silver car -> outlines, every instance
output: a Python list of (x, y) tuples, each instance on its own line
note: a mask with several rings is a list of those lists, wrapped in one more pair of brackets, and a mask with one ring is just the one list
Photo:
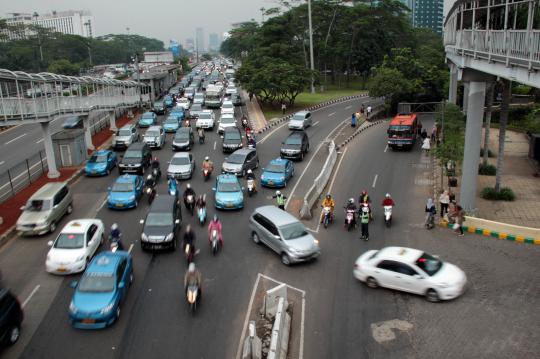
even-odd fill
[(256, 150), (249, 148), (237, 150), (224, 160), (222, 167), (222, 173), (233, 174), (239, 176), (245, 176), (245, 175), (249, 169), (253, 170), (259, 167), (259, 161)]
[(167, 173), (168, 177), (179, 179), (190, 179), (194, 173), (195, 163), (192, 154), (184, 152), (174, 154), (170, 161), (168, 166)]
[(151, 148), (157, 148), (161, 149), (165, 143), (165, 133), (162, 126), (152, 126), (148, 128), (143, 137), (143, 142), (147, 144)]
[(275, 206), (263, 206), (256, 209), (250, 217), (249, 222), (252, 240), (257, 244), (264, 243), (281, 256), (282, 263), (286, 265), (306, 261), (317, 258), (320, 254), (320, 249), (318, 241), (307, 231), (304, 225), (293, 216), (287, 212), (282, 210)]
[(73, 210), (73, 200), (72, 195), (66, 182), (52, 182), (46, 184), (30, 197), (25, 206), (21, 208), (23, 212), (17, 221), (16, 226), (17, 231), (23, 235), (39, 235), (55, 231), (57, 224), (65, 214), (70, 214)]
[(288, 128), (292, 130), (303, 130), (308, 127), (312, 125), (312, 116), (310, 112), (308, 111), (301, 111), (296, 113), (295, 113), (291, 119), (290, 119), (288, 124)]
[(139, 140), (139, 132), (134, 124), (127, 124), (119, 129), (114, 136), (112, 141), (112, 145), (114, 149), (122, 148), (126, 148), (133, 143)]

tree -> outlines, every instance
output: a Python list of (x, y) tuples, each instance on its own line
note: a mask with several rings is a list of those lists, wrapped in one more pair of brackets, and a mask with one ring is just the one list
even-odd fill
[(65, 59), (59, 59), (61, 60), (56, 60), (50, 63), (49, 67), (48, 68), (48, 72), (59, 74), (74, 76), (79, 75), (80, 67), (79, 65), (71, 63), (69, 60)]
[(208, 61), (212, 60), (212, 55), (208, 53), (204, 53), (203, 55), (202, 53), (201, 60), (206, 61)]
[[(444, 119), (443, 140), (439, 145), (435, 147), (434, 152), (435, 156), (439, 159), (440, 163), (444, 165), (451, 161), (457, 164), (461, 163), (463, 159), (464, 149), (465, 117), (460, 108), (453, 104), (450, 103), (445, 105)], [(442, 124), (442, 118), (440, 115), (437, 121)]]
[(497, 159), (497, 167), (495, 183), (494, 189), (499, 194), (501, 187), (501, 183), (503, 168), (504, 151), (505, 143), (505, 137), (506, 127), (508, 122), (509, 106), (511, 94), (511, 82), (507, 80), (501, 80), (503, 87), (501, 105), (500, 115), (499, 122), (499, 145)]

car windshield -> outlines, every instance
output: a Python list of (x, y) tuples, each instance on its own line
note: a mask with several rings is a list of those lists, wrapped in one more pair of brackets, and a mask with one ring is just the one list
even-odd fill
[(185, 98), (181, 98), (176, 102), (179, 103), (186, 103), (189, 101)]
[(134, 190), (134, 185), (131, 183), (115, 183), (113, 186), (111, 191), (114, 192), (133, 192)]
[(202, 94), (195, 94), (195, 99), (204, 99), (204, 95)]
[(117, 132), (117, 136), (131, 136), (131, 131), (128, 129), (121, 129)]
[(226, 132), (224, 138), (225, 136), (225, 140), (241, 140), (241, 136), (239, 132), (237, 131), (232, 131), (230, 132)]
[(146, 137), (158, 137), (160, 134), (161, 133), (157, 130), (148, 130), (145, 134)]
[(393, 125), (389, 127), (388, 133), (391, 135), (395, 135), (412, 134), (412, 128), (411, 126), (401, 125)]
[(199, 104), (194, 104), (191, 106), (191, 110), (192, 112), (195, 111), (200, 111), (202, 110), (202, 106)]
[(239, 192), (240, 190), (238, 183), (232, 182), (218, 182), (218, 189), (217, 187), (218, 192)]
[(212, 117), (210, 113), (206, 113), (202, 112), (204, 113), (200, 113), (199, 118), (200, 119), (211, 119)]
[(61, 233), (58, 237), (54, 244), (54, 248), (63, 249), (74, 249), (83, 248), (84, 244), (84, 235), (78, 233), (74, 234), (70, 233)]
[(430, 276), (432, 276), (438, 272), (441, 268), (443, 264), (441, 261), (429, 254), (424, 252), (416, 261), (416, 265)]
[(171, 159), (171, 164), (174, 165), (186, 165), (190, 164), (190, 161), (188, 157), (173, 157), (172, 161)]
[(107, 155), (92, 155), (89, 160), (90, 163), (102, 163), (107, 161)]
[(100, 273), (87, 272), (81, 279), (78, 288), (79, 292), (112, 292), (115, 287), (115, 279), (112, 273)]
[(146, 220), (146, 225), (153, 226), (168, 226), (172, 224), (173, 222), (173, 217), (171, 213), (149, 213)]
[(231, 104), (229, 103), (225, 103), (222, 105), (222, 109), (232, 109), (235, 107)]
[(285, 165), (283, 164), (270, 164), (265, 170), (266, 172), (279, 173), (284, 173), (285, 169)]
[(306, 230), (304, 225), (298, 222), (294, 223), (292, 223), (284, 226), (280, 228), (280, 231), (284, 240), (289, 240), (298, 238), (304, 236), (308, 234)]
[(188, 132), (184, 131), (180, 131), (182, 132), (177, 132), (175, 135), (174, 140), (183, 141), (187, 141), (189, 137), (189, 136)]
[(233, 153), (231, 156), (230, 155), (226, 161), (226, 162), (236, 164), (243, 164), (244, 162), (245, 157), (244, 155), (236, 154)]
[(143, 119), (153, 119), (153, 114), (151, 113), (144, 113), (142, 116)]
[(305, 119), (305, 115), (303, 114), (296, 114), (293, 116), (293, 120), (297, 120), (302, 121)]
[(176, 125), (178, 124), (178, 120), (177, 119), (173, 117), (174, 118), (169, 117), (165, 122), (165, 124), (176, 124)]
[(301, 145), (302, 141), (301, 137), (297, 136), (291, 136), (286, 139), (284, 143), (290, 145)]
[(141, 152), (142, 151), (131, 150), (127, 150), (124, 154), (124, 158), (135, 158), (137, 159), (142, 157)]
[(154, 107), (162, 107), (163, 105), (163, 103), (161, 102), (155, 102), (154, 105)]
[(235, 122), (235, 119), (232, 117), (222, 117), (221, 119), (221, 123), (230, 124)]
[(50, 201), (44, 200), (29, 200), (27, 204), (25, 209), (26, 211), (37, 212), (48, 210), (50, 209)]

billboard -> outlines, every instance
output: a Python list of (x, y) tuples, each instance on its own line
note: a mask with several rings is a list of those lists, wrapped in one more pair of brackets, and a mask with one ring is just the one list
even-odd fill
[(173, 54), (174, 57), (179, 57), (180, 55), (180, 46), (177, 40), (173, 39), (172, 38), (169, 42), (169, 49)]
[(144, 52), (144, 62), (149, 63), (167, 63), (171, 64), (174, 60), (173, 56), (173, 52), (169, 51), (165, 51), (161, 52)]

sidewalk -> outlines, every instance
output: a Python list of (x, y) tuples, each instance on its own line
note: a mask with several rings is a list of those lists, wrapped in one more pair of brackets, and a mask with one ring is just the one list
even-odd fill
[[(60, 176), (59, 178), (50, 179), (44, 174), (24, 189), (16, 194), (0, 205), (0, 216), (3, 220), (0, 224), (0, 238), (5, 237), (10, 231), (15, 224), (21, 212), (20, 208), (24, 205), (31, 196), (34, 193), (46, 183), (51, 182), (71, 181), (78, 177), (81, 173), (84, 164), (77, 167), (59, 168)], [(92, 136), (92, 142), (96, 149), (105, 149), (110, 147), (110, 141), (114, 132), (107, 128)], [(125, 115), (116, 120), (116, 126), (119, 128), (129, 122), (137, 119), (138, 113), (134, 111), (134, 116), (132, 120)]]
[(242, 89), (241, 92), (241, 96), (243, 99), (248, 113), (248, 117), (251, 123), (251, 125), (254, 131), (257, 132), (261, 130), (267, 126), (267, 122), (259, 104), (256, 96), (254, 96), (250, 102), (249, 96), (246, 91)]

